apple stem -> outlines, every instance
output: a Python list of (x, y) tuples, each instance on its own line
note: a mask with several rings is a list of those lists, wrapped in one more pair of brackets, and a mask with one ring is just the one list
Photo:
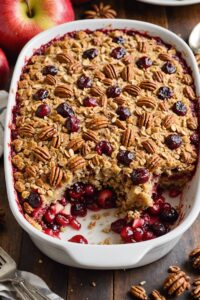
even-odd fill
[(29, 0), (25, 0), (26, 6), (27, 4), (28, 12), (28, 16), (31, 18), (33, 16), (32, 9), (31, 9)]

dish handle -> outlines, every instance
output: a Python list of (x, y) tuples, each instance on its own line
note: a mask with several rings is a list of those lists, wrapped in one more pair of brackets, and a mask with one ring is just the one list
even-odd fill
[(152, 246), (146, 246), (139, 244), (119, 245), (100, 245), (102, 246), (96, 245), (68, 245), (67, 247), (63, 247), (63, 249), (75, 266), (84, 268), (105, 269), (114, 269), (136, 267), (150, 250), (152, 249)]

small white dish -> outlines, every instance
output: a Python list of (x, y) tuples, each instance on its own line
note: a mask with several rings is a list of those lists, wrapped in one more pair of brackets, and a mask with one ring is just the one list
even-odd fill
[[(200, 80), (198, 68), (193, 53), (187, 44), (179, 37), (170, 31), (154, 24), (139, 21), (116, 19), (101, 19), (97, 20), (84, 20), (67, 23), (53, 28), (39, 34), (27, 43), (20, 54), (14, 70), (9, 96), (7, 114), (5, 128), (5, 150), (4, 154), (5, 164), (5, 171), (7, 190), (10, 207), (17, 221), (20, 225), (29, 235), (38, 248), (49, 257), (60, 263), (75, 267), (95, 269), (109, 269), (130, 268), (142, 266), (157, 260), (167, 254), (176, 244), (184, 233), (192, 224), (198, 216), (200, 209), (200, 187), (199, 180), (200, 174), (198, 165), (196, 173), (191, 182), (187, 185), (181, 198), (181, 205), (182, 205), (180, 222), (175, 228), (165, 235), (152, 240), (133, 244), (91, 245), (79, 244), (67, 242), (67, 234), (61, 239), (54, 238), (38, 230), (29, 223), (24, 217), (20, 211), (16, 192), (14, 188), (13, 172), (10, 153), (12, 114), (12, 110), (16, 102), (16, 94), (18, 82), (25, 63), (32, 55), (35, 49), (39, 48), (53, 39), (63, 35), (68, 32), (90, 29), (90, 30), (103, 29), (131, 29), (157, 37), (160, 37), (163, 41), (176, 47), (177, 50), (181, 52), (188, 65), (191, 69), (195, 82), (197, 95), (200, 96)], [(97, 232), (96, 241), (100, 238)]]
[(138, 0), (138, 1), (151, 4), (165, 6), (179, 6), (190, 5), (200, 3), (200, 0)]
[(189, 45), (191, 49), (192, 49), (195, 54), (200, 53), (200, 23), (198, 23), (193, 29), (189, 37)]

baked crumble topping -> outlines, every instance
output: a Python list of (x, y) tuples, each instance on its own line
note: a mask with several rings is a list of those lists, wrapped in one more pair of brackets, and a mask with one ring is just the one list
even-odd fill
[(12, 161), (14, 169), (15, 188), (19, 194), (28, 218), (30, 218), (34, 208), (25, 200), (36, 190), (45, 205), (49, 205), (60, 199), (65, 190), (77, 182), (88, 183), (101, 190), (102, 186), (112, 187), (117, 195), (117, 202), (123, 209), (146, 208), (153, 205), (152, 194), (157, 183), (163, 186), (178, 185), (182, 186), (193, 174), (197, 159), (198, 129), (197, 110), (198, 101), (195, 92), (193, 79), (184, 61), (174, 47), (165, 44), (159, 39), (149, 37), (132, 31), (111, 30), (90, 32), (80, 31), (65, 35), (62, 39), (55, 40), (36, 51), (24, 68), (18, 85), (17, 98), (17, 105), (13, 112), (14, 119), (12, 134)]

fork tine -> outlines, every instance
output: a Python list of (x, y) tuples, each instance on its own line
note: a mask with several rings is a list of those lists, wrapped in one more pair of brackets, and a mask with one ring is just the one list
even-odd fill
[(16, 271), (16, 264), (14, 260), (0, 247), (0, 279), (4, 279), (4, 278), (8, 277)]

